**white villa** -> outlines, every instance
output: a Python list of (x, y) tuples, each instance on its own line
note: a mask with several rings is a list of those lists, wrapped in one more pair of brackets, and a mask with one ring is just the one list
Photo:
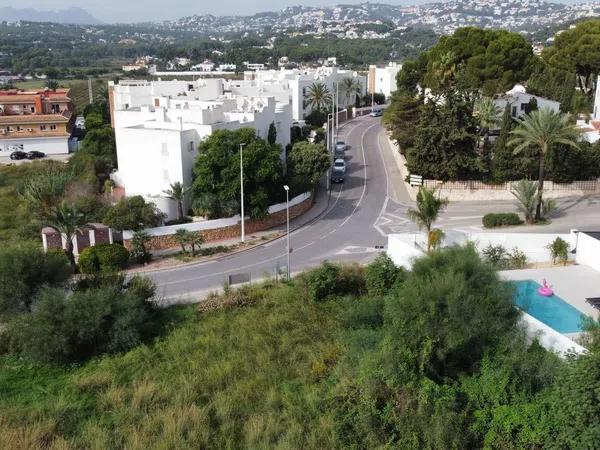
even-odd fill
[(396, 79), (398, 72), (402, 69), (402, 65), (391, 61), (387, 66), (381, 68), (374, 65), (369, 66), (368, 81), (368, 92), (382, 94), (388, 99), (394, 91), (395, 92), (397, 88)]
[(529, 103), (532, 99), (536, 100), (538, 109), (547, 108), (559, 113), (560, 103), (555, 101), (527, 93), (525, 87), (519, 84), (517, 84), (503, 95), (495, 99), (494, 102), (503, 112), (507, 104), (510, 104), (512, 117), (516, 119), (520, 118), (528, 113), (528, 107)]
[(221, 129), (234, 130), (247, 127), (256, 129), (257, 136), (266, 140), (270, 124), (274, 123), (277, 130), (277, 142), (284, 148), (290, 141), (290, 129), (292, 125), (292, 111), (289, 97), (284, 95), (274, 95), (249, 86), (241, 91), (221, 79), (202, 79), (194, 82), (184, 81), (122, 81), (118, 84), (109, 82), (109, 97), (112, 123), (115, 130), (119, 170), (112, 177), (117, 186), (123, 188), (126, 196), (140, 195), (153, 202), (170, 217), (176, 216), (176, 204), (162, 193), (175, 181), (189, 187), (192, 180), (192, 171), (199, 143), (214, 131)]

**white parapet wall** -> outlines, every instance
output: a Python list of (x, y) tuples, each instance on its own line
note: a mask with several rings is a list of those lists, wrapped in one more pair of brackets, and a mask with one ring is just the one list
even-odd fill
[(540, 344), (548, 350), (557, 353), (559, 356), (564, 357), (570, 354), (574, 354), (579, 355), (587, 352), (586, 349), (568, 337), (562, 334), (523, 311), (521, 318), (521, 323), (525, 328), (529, 337), (533, 339), (537, 339)]
[[(460, 231), (448, 230), (442, 243), (443, 246), (458, 245), (463, 245), (468, 242), (473, 242), (480, 253), (489, 245), (495, 246), (502, 245), (508, 252), (515, 248), (525, 253), (529, 262), (548, 262), (551, 258), (548, 245), (558, 237), (569, 243), (571, 250), (577, 245), (577, 234), (573, 232), (568, 234), (550, 233), (498, 233), (476, 232), (471, 233)], [(395, 263), (408, 269), (413, 266), (411, 260), (424, 254), (423, 250), (427, 247), (424, 233), (403, 233), (388, 235), (388, 254)], [(600, 266), (600, 253), (590, 255), (591, 259), (596, 258)], [(584, 235), (580, 233), (579, 239)], [(600, 241), (596, 241), (600, 247)]]
[(586, 265), (600, 272), (600, 233), (594, 233), (578, 232), (577, 235), (576, 246), (577, 244), (576, 263)]

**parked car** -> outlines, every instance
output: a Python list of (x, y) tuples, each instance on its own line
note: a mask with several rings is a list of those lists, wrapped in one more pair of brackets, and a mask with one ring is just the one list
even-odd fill
[(30, 160), (41, 158), (45, 157), (46, 155), (45, 153), (38, 151), (31, 151), (26, 154), (26, 158)]
[(340, 183), (344, 182), (345, 172), (335, 169), (331, 171), (331, 182), (336, 183)]
[(346, 156), (345, 151), (337, 148), (335, 148), (334, 153), (334, 160), (337, 159), (345, 159)]
[(348, 148), (347, 147), (344, 141), (337, 141), (335, 145), (335, 148), (336, 150), (339, 149), (343, 151), (344, 151)]
[(344, 173), (346, 172), (346, 165), (344, 160), (340, 158), (341, 159), (335, 159), (333, 169), (336, 170), (340, 171)]
[(383, 113), (381, 109), (375, 109), (377, 110), (372, 110), (372, 112), (370, 114), (371, 117), (381, 117)]
[(28, 156), (27, 155), (25, 152), (21, 151), (15, 151), (10, 154), (10, 159), (13, 160), (19, 160), (24, 159)]

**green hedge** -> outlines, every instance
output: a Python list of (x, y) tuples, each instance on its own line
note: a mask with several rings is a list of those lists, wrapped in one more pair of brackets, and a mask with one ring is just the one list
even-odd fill
[(79, 254), (78, 264), (80, 271), (88, 274), (102, 272), (117, 271), (126, 267), (128, 263), (130, 255), (128, 250), (124, 247), (118, 244), (100, 244), (96, 246), (86, 248)]
[(519, 216), (515, 213), (489, 213), (484, 216), (482, 220), (483, 226), (486, 228), (492, 228), (504, 226), (510, 226), (521, 225), (523, 222)]

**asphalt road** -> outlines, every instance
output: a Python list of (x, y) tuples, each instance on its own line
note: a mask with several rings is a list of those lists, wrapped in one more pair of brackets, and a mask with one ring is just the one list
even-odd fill
[[(373, 259), (380, 250), (375, 247), (387, 244), (387, 234), (416, 231), (417, 227), (408, 220), (406, 213), (411, 204), (403, 182), (399, 178), (392, 154), (379, 119), (366, 116), (347, 123), (340, 128), (339, 135), (349, 146), (347, 153), (347, 174), (344, 184), (332, 185), (328, 208), (317, 220), (291, 233), (291, 258), (292, 274), (319, 264), (324, 260), (363, 263)], [(145, 273), (157, 283), (159, 294), (168, 299), (193, 300), (203, 293), (221, 288), (230, 274), (249, 273), (251, 280), (258, 280), (286, 266), (286, 239), (282, 238), (240, 253), (204, 263)], [(514, 231), (547, 232), (565, 232), (571, 228), (588, 229), (600, 229), (600, 197), (560, 200), (558, 217), (547, 227), (520, 227)], [(515, 210), (515, 202), (463, 202), (450, 204), (435, 225), (440, 228), (473, 231), (481, 231), (481, 217), (487, 212)]]

